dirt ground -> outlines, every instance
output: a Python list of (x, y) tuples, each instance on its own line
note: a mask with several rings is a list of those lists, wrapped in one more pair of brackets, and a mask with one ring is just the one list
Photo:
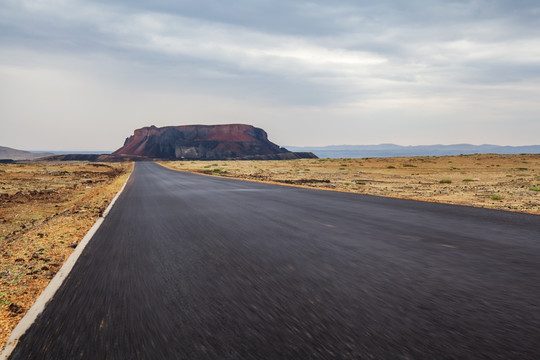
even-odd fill
[(182, 161), (160, 162), (164, 166), (178, 170), (245, 179), (340, 191), (463, 205), (540, 214), (540, 154), (518, 155), (471, 155), (431, 157), (368, 158), (358, 159), (309, 159), (278, 161)]
[(12, 330), (69, 256), (78, 243), (103, 212), (124, 183), (132, 168), (132, 163), (87, 163), (65, 162), (63, 163), (34, 163), (0, 164), (0, 349), (4, 346)]

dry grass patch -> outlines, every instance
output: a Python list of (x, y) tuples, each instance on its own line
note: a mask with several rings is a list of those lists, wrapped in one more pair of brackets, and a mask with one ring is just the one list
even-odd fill
[(540, 154), (520, 155), (501, 155), (488, 154), (436, 157), (413, 157), (346, 159), (312, 159), (269, 161), (230, 161), (218, 173), (212, 169), (213, 162), (201, 161), (189, 162), (185, 161), (159, 162), (166, 167), (179, 170), (251, 180), (366, 194), (474, 206), (540, 214), (540, 160)]
[(122, 186), (132, 168), (132, 164), (118, 163), (113, 164), (65, 162), (56, 163), (0, 164), (0, 347), (4, 346), (11, 331), (30, 307), (89, 229), (99, 217)]

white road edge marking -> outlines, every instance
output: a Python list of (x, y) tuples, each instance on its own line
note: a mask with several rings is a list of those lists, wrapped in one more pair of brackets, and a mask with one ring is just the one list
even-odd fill
[(30, 327), (36, 319), (43, 311), (48, 303), (52, 300), (56, 292), (67, 277), (86, 246), (99, 228), (117, 200), (125, 188), (134, 170), (134, 166), (131, 172), (122, 187), (102, 214), (87, 233), (63, 265), (40, 295), (32, 306), (14, 329), (11, 334), (0, 356), (0, 360), (7, 360), (18, 343), (20, 338)]

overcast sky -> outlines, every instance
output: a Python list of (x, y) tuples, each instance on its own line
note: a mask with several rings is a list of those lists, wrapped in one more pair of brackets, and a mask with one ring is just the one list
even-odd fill
[(116, 150), (136, 128), (151, 125), (245, 123), (266, 129), (271, 140), (283, 146), (394, 143), (404, 145), (469, 143), (478, 144), (523, 145), (540, 143), (540, 0), (478, 0), (474, 1), (394, 0), (383, 1), (261, 0), (126, 1), (112, 0), (0, 0), (0, 145), (29, 150)]

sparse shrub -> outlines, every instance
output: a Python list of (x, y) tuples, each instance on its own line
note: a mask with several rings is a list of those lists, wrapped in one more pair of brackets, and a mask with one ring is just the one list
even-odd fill
[(204, 166), (204, 168), (209, 168), (213, 166), (211, 165), (208, 165)]
[(412, 164), (404, 164), (401, 166), (405, 167), (409, 167), (411, 168), (414, 167), (418, 167)]
[(533, 187), (529, 188), (529, 190), (539, 192), (540, 191), (540, 187)]
[(452, 180), (448, 179), (443, 179), (439, 181), (439, 183), (444, 184), (448, 184), (452, 183)]
[(349, 184), (350, 186), (350, 182), (344, 182), (344, 185), (348, 186)]
[(0, 309), (11, 304), (11, 301), (8, 300), (8, 293), (6, 292), (1, 292), (0, 295)]
[(462, 180), (464, 182), (473, 182), (477, 180), (467, 178)]
[(395, 166), (391, 165), (387, 166), (388, 169), (395, 169)]
[(359, 185), (365, 185), (366, 183), (367, 182), (360, 181), (356, 181), (356, 184)]
[(219, 176), (227, 176), (228, 174), (228, 172), (223, 170), (224, 169), (218, 168), (216, 168), (212, 170), (212, 175)]
[(491, 199), (494, 200), (500, 200), (504, 199), (504, 197), (499, 195), (498, 195), (491, 196)]
[(340, 166), (339, 170), (345, 170), (345, 168), (341, 167)]

